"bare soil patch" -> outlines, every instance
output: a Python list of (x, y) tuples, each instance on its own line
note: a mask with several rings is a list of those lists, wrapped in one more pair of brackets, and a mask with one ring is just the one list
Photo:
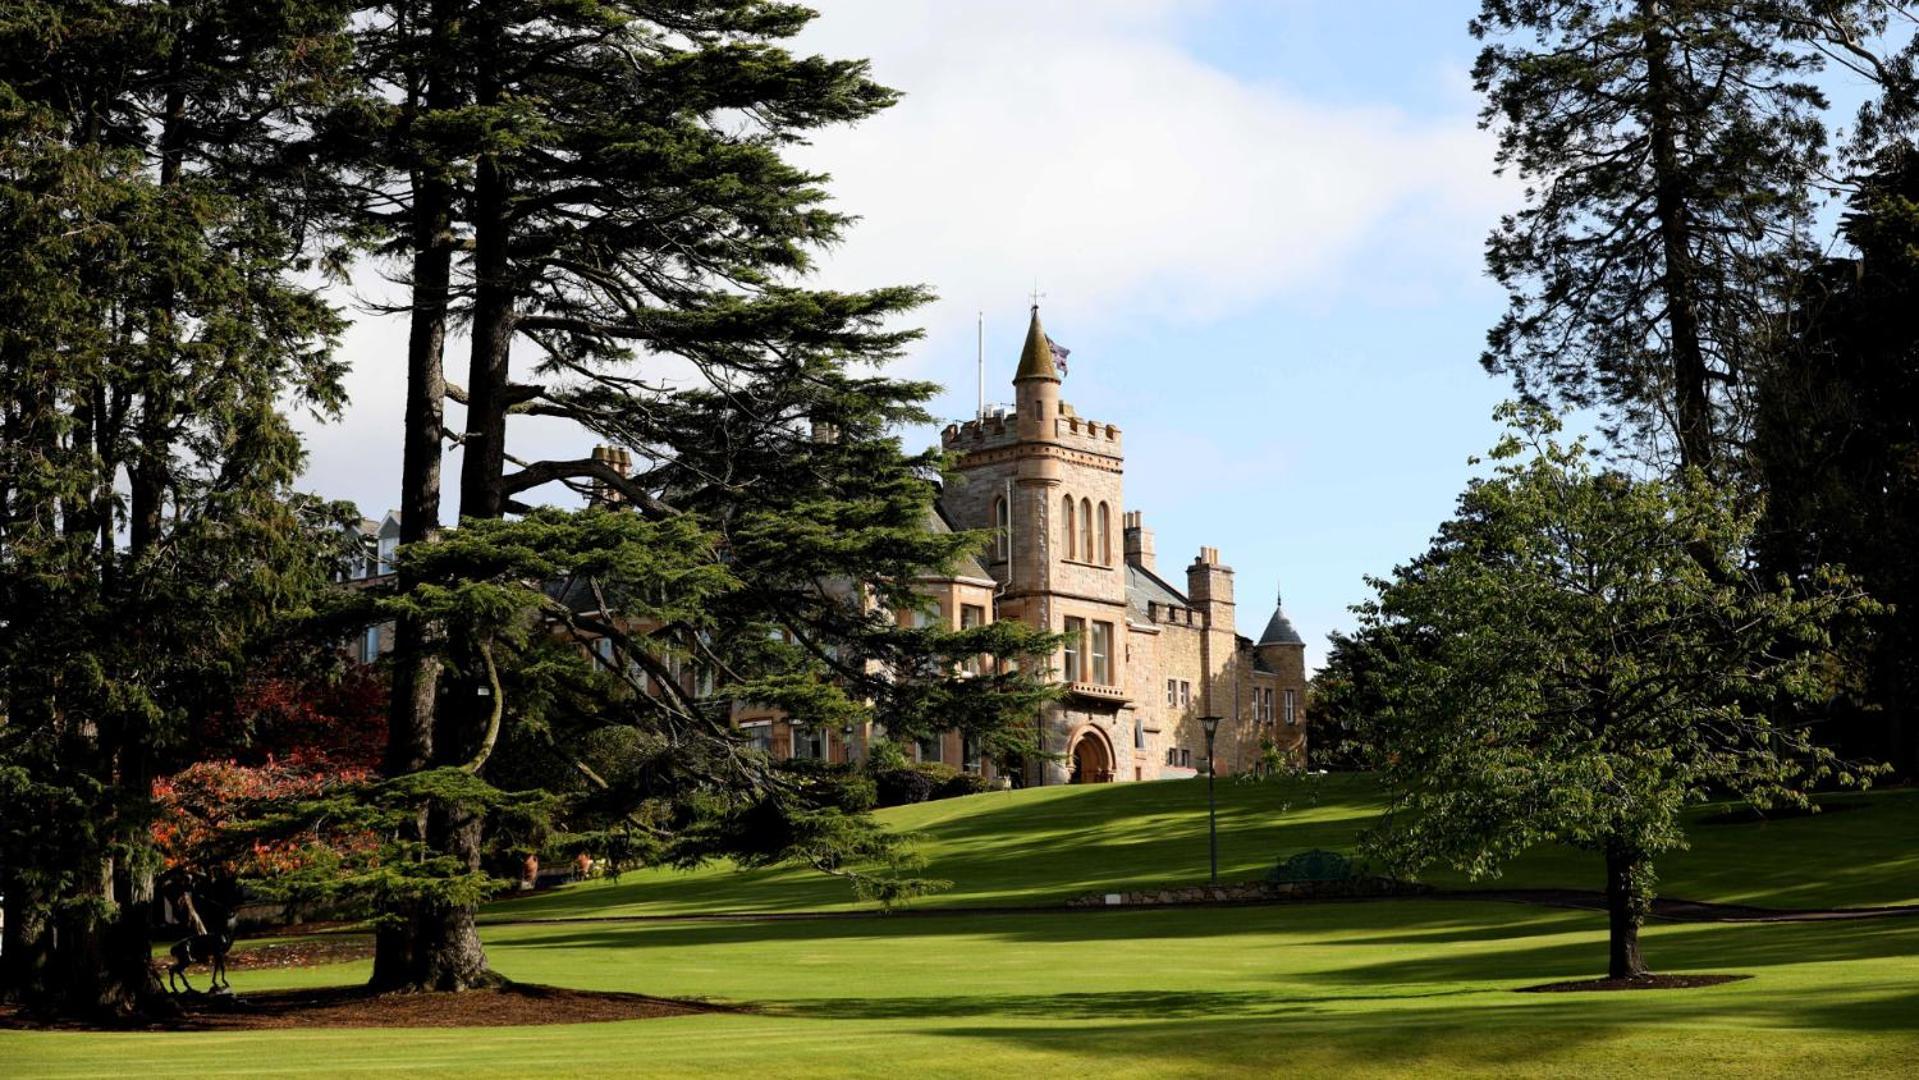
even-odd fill
[(1544, 993), (1686, 989), (1716, 986), (1753, 978), (1745, 974), (1720, 974), (1666, 975), (1655, 974), (1634, 978), (1615, 979), (1607, 978), (1559, 982), (1522, 988), (1515, 992), (1526, 993)]
[[(516, 983), (497, 988), (454, 993), (412, 994), (376, 994), (362, 987), (338, 987), (226, 995), (186, 994), (173, 998), (179, 1015), (118, 1025), (119, 1029), (170, 1031), (225, 1031), (300, 1028), (436, 1028), (538, 1026), (648, 1019), (711, 1012), (736, 1012), (744, 1010), (698, 1002), (622, 993), (585, 991)], [(96, 1030), (98, 1026), (69, 1021), (43, 1022), (0, 1007), (0, 1028)]]

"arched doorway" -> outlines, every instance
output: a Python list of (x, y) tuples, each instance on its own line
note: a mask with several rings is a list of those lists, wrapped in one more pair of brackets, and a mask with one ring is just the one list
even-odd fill
[(1102, 734), (1095, 729), (1086, 729), (1075, 740), (1071, 753), (1071, 783), (1078, 784), (1105, 783), (1112, 781), (1114, 764), (1111, 750)]

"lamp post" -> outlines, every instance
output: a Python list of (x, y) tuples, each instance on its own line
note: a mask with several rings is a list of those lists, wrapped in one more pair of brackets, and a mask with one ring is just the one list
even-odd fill
[(1218, 862), (1214, 747), (1215, 737), (1221, 718), (1216, 715), (1201, 716), (1201, 723), (1206, 737), (1208, 793), (1210, 877), (1211, 884), (1218, 885)]
[(846, 723), (841, 727), (843, 755), (847, 764), (853, 764), (855, 760), (853, 739), (854, 731), (854, 724)]

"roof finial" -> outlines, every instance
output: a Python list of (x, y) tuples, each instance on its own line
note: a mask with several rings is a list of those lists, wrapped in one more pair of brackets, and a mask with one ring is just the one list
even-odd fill
[(1040, 291), (1038, 287), (1037, 278), (1035, 278), (1034, 287), (1030, 295), (1032, 310), (1037, 311), (1041, 299), (1045, 298), (1047, 294)]

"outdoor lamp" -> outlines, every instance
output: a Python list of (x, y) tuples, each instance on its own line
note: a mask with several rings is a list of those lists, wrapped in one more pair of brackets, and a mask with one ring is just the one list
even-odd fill
[(1206, 761), (1209, 820), (1209, 846), (1210, 880), (1213, 885), (1218, 885), (1218, 861), (1215, 786), (1214, 739), (1221, 720), (1218, 715), (1205, 715), (1200, 718), (1207, 745)]

